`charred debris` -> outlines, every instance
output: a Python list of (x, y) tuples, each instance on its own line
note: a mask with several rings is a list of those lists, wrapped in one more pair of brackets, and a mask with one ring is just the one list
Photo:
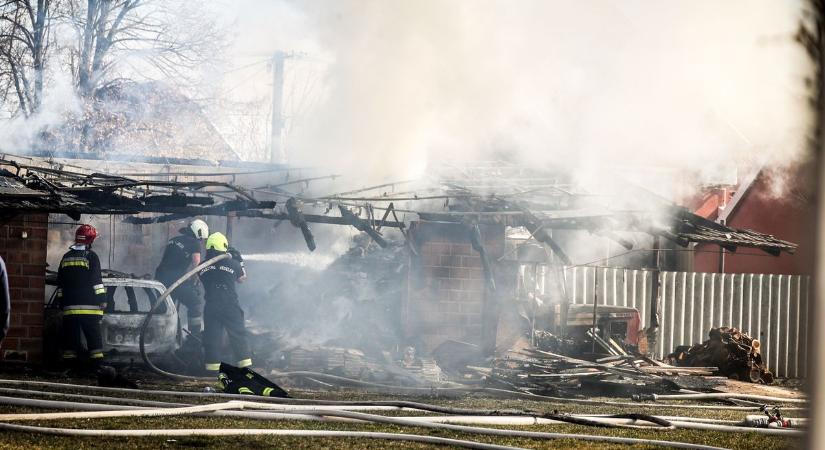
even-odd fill
[[(733, 252), (740, 247), (754, 248), (772, 255), (795, 251), (795, 244), (749, 230), (735, 229), (703, 218), (639, 188), (625, 185), (609, 199), (583, 190), (565, 176), (502, 164), (443, 171), (411, 191), (386, 193), (385, 188), (411, 182), (390, 183), (337, 194), (314, 196), (289, 192), (284, 185), (250, 187), (206, 178), (183, 182), (73, 170), (42, 163), (25, 164), (12, 160), (0, 160), (0, 204), (6, 217), (33, 211), (65, 214), (76, 220), (83, 214), (127, 215), (125, 221), (136, 224), (160, 223), (195, 216), (229, 216), (286, 222), (299, 229), (310, 252), (317, 249), (312, 224), (331, 224), (352, 227), (360, 232), (351, 250), (320, 272), (292, 274), (292, 283), (275, 282), (260, 296), (285, 300), (277, 304), (290, 326), (258, 322), (253, 328), (255, 355), (276, 376), (286, 376), (312, 387), (368, 383), (384, 385), (427, 386), (457, 383), (485, 386), (530, 395), (564, 396), (584, 392), (600, 395), (661, 393), (686, 388), (711, 388), (722, 374), (756, 382), (770, 382), (770, 375), (761, 364), (757, 342), (737, 330), (711, 330), (710, 342), (674, 351), (669, 365), (646, 356), (659, 321), (654, 285), (648, 330), (638, 330), (639, 311), (595, 305), (571, 305), (563, 289), (553, 295), (551, 312), (542, 320), (525, 311), (516, 312), (518, 338), (505, 343), (496, 338), (503, 306), (495, 299), (518, 294), (513, 270), (502, 269), (503, 265), (517, 266), (525, 251), (535, 249), (555, 267), (575, 265), (558, 235), (570, 229), (613, 240), (631, 253), (640, 252), (657, 271), (664, 241), (683, 248), (692, 243), (713, 243)], [(447, 224), (463, 231), (464, 237), (479, 258), (484, 281), (485, 317), (493, 316), (492, 327), (485, 318), (479, 343), (448, 339), (428, 350), (405, 334), (402, 315), (410, 286), (421, 282), (415, 269), (423, 257), (415, 229), (423, 223)], [(489, 225), (522, 230), (527, 239), (493, 258), (480, 229)], [(349, 302), (345, 314), (335, 317), (335, 326), (346, 328), (348, 333), (322, 333), (331, 301)], [(639, 248), (639, 233), (653, 241), (652, 247)], [(630, 190), (636, 203), (624, 203)], [(301, 299), (299, 304), (290, 304), (288, 299)], [(689, 376), (710, 376), (699, 381)], [(307, 184), (316, 178), (297, 180)]]

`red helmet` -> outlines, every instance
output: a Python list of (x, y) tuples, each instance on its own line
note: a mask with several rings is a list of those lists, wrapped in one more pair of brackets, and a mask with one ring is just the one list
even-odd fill
[(91, 245), (97, 236), (97, 230), (92, 226), (87, 224), (83, 224), (76, 230), (75, 237), (75, 242), (80, 244), (84, 244)]

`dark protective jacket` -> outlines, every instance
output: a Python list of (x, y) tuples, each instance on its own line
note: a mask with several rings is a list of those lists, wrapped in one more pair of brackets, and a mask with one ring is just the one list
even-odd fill
[(242, 394), (284, 398), (291, 398), (289, 394), (279, 386), (247, 367), (243, 368), (236, 367), (225, 363), (220, 363), (218, 378), (220, 383), (223, 387), (224, 393), (235, 394)]
[[(195, 237), (190, 234), (182, 234), (170, 239), (166, 247), (161, 261), (156, 270), (155, 278), (168, 285), (176, 281), (187, 272), (191, 264), (192, 259), (192, 255), (200, 253), (201, 249), (199, 241)], [(194, 280), (190, 278), (185, 284), (193, 284)]]
[[(235, 285), (238, 279), (244, 275), (244, 270), (239, 261), (229, 258), (220, 261), (205, 268), (200, 271), (199, 276), (205, 292), (205, 299), (207, 303), (215, 301), (237, 301), (238, 298)], [(207, 260), (213, 258), (222, 254), (222, 253), (215, 250), (208, 250), (206, 256)]]
[(9, 291), (7, 271), (2, 257), (0, 257), (0, 343), (2, 341), (8, 331), (10, 324), (11, 300)]
[(63, 256), (58, 269), (58, 285), (57, 298), (64, 312), (64, 316), (74, 314), (90, 314), (103, 315), (103, 306), (106, 302), (106, 289), (102, 283), (100, 263), (98, 256), (84, 245), (75, 245)]

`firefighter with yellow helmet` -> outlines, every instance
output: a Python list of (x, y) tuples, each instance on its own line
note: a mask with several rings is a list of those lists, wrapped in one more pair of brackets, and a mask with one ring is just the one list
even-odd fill
[(205, 362), (205, 370), (216, 373), (220, 367), (223, 336), (226, 331), (235, 357), (234, 366), (247, 367), (253, 365), (244, 323), (244, 313), (239, 304), (235, 284), (245, 281), (246, 275), (240, 253), (230, 247), (227, 239), (220, 231), (210, 235), (206, 242), (206, 259), (208, 260), (225, 253), (231, 253), (232, 257), (217, 262), (201, 270), (199, 276), (205, 292), (204, 323), (203, 339)]

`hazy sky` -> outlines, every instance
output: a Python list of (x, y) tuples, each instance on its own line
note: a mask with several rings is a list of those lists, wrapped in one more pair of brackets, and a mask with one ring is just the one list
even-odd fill
[(253, 124), (261, 137), (266, 133), (271, 75), (263, 60), (276, 50), (301, 52), (300, 58), (287, 62), (287, 110), (293, 123), (286, 141), (291, 163), (321, 165), (375, 179), (398, 178), (421, 174), (434, 157), (460, 159), (506, 157), (538, 164), (559, 163), (579, 167), (623, 164), (693, 169), (724, 164), (783, 162), (800, 156), (808, 117), (804, 79), (810, 69), (802, 49), (792, 40), (800, 18), (801, 1), (606, 1), (368, 0), (294, 1), (284, 0), (242, 0), (231, 3), (233, 13), (223, 18), (235, 32), (223, 87), (234, 100), (258, 99), (257, 108), (221, 122), (236, 131)]

